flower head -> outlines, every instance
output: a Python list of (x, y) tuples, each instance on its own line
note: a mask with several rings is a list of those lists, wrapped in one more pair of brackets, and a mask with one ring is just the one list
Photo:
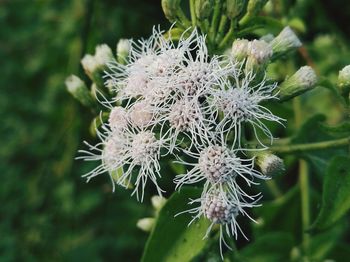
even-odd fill
[(273, 92), (276, 88), (276, 84), (270, 84), (264, 79), (256, 84), (255, 80), (255, 76), (252, 72), (244, 73), (239, 70), (233, 75), (234, 80), (226, 83), (228, 84), (222, 88), (212, 90), (212, 99), (210, 103), (213, 111), (222, 112), (223, 117), (217, 126), (218, 131), (222, 137), (224, 133), (234, 129), (234, 137), (232, 145), (235, 146), (237, 141), (240, 148), (241, 144), (240, 141), (242, 124), (247, 123), (252, 126), (257, 140), (263, 145), (260, 140), (256, 130), (259, 129), (272, 140), (273, 136), (263, 121), (264, 120), (281, 123), (282, 119), (275, 115), (260, 103), (270, 100), (277, 99)]
[[(88, 181), (92, 178), (100, 174), (107, 172), (109, 173), (113, 182), (113, 191), (115, 182), (125, 188), (131, 182), (135, 187), (132, 194), (136, 194), (137, 199), (143, 200), (145, 186), (149, 178), (156, 187), (159, 195), (163, 192), (158, 185), (156, 177), (160, 177), (160, 167), (159, 163), (160, 151), (162, 145), (162, 141), (158, 140), (151, 131), (136, 131), (126, 128), (123, 132), (109, 131), (105, 134), (99, 132), (99, 136), (102, 142), (94, 146), (85, 143), (89, 146), (89, 151), (85, 150), (78, 151), (84, 155), (77, 158), (89, 161), (102, 161), (98, 167), (84, 175)], [(114, 172), (121, 172), (117, 177), (112, 177)], [(106, 126), (103, 127), (108, 130)]]

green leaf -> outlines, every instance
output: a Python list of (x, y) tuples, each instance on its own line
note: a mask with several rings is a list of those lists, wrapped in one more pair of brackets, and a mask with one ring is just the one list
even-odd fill
[(200, 219), (189, 226), (188, 225), (191, 219), (190, 214), (182, 214), (176, 217), (173, 217), (178, 213), (190, 208), (187, 204), (190, 198), (199, 198), (202, 190), (194, 188), (184, 188), (179, 192), (175, 192), (169, 199), (159, 213), (156, 223), (148, 240), (146, 245), (142, 259), (143, 262), (152, 262), (157, 261), (172, 262), (179, 261), (184, 262), (189, 261), (200, 253), (207, 243), (203, 238), (207, 229), (210, 224), (208, 220)]
[(259, 262), (282, 261), (289, 261), (291, 251), (293, 247), (294, 243), (293, 237), (291, 233), (274, 232), (276, 233), (271, 233), (263, 235), (255, 240), (254, 242), (243, 249), (240, 253), (239, 257), (239, 261)]
[(350, 158), (345, 156), (335, 156), (331, 161), (328, 166), (324, 180), (322, 202), (321, 209), (317, 218), (310, 230), (314, 232), (320, 231), (326, 229), (331, 226), (347, 213), (350, 208)]
[(257, 17), (253, 17), (248, 19), (247, 21), (240, 25), (241, 26), (239, 32), (237, 33), (237, 37), (241, 37), (245, 35), (249, 34), (258, 29), (264, 28), (271, 32), (276, 34), (282, 30), (283, 29), (283, 25), (279, 20), (269, 17), (263, 16), (259, 16)]
[[(254, 224), (254, 235), (256, 238), (260, 236), (271, 232), (272, 231), (279, 231), (288, 232), (292, 234), (297, 238), (301, 238), (300, 234), (301, 230), (300, 225), (301, 227), (300, 196), (300, 191), (298, 187), (295, 187), (290, 190), (283, 196), (272, 201), (268, 202), (264, 202), (262, 206), (258, 207), (253, 210), (254, 213), (257, 218), (258, 224)], [(287, 219), (281, 219), (283, 218), (289, 218)]]
[[(334, 139), (339, 137), (334, 137), (334, 133), (330, 132), (326, 129), (324, 124), (326, 117), (323, 115), (318, 114), (308, 119), (302, 126), (295, 137), (292, 139), (292, 143), (297, 143), (295, 144), (304, 143), (320, 142), (322, 141)], [(301, 156), (305, 159), (312, 164), (313, 168), (320, 177), (323, 177), (329, 161), (330, 156), (337, 155), (342, 155), (346, 154), (345, 145), (344, 148), (331, 148), (326, 150), (322, 150), (310, 152), (302, 153)]]
[(325, 125), (321, 125), (321, 127), (324, 131), (333, 135), (337, 137), (343, 137), (350, 136), (350, 121), (345, 121), (337, 125), (333, 126)]
[(312, 260), (313, 261), (320, 261), (327, 258), (327, 256), (336, 246), (340, 239), (344, 233), (346, 228), (344, 224), (345, 223), (336, 223), (338, 224), (334, 227), (326, 231), (316, 235), (312, 236), (311, 240), (310, 241), (309, 252), (309, 256)]

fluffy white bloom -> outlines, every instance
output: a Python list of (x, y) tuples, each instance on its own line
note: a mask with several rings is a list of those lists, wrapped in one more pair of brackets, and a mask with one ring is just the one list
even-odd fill
[(126, 66), (118, 63), (110, 63), (109, 68), (112, 72), (107, 75), (119, 83), (115, 87), (117, 94), (118, 92), (119, 99), (127, 99), (139, 96), (146, 96), (153, 93), (157, 93), (156, 90), (149, 90), (152, 89), (162, 89), (162, 77), (166, 77), (174, 71), (178, 64), (182, 62), (185, 52), (198, 37), (198, 33), (194, 30), (192, 34), (187, 38), (181, 37), (177, 46), (168, 38), (163, 35), (163, 32), (154, 28), (152, 36), (148, 39), (144, 39), (137, 42), (131, 40), (130, 43), (129, 62)]
[[(162, 191), (157, 182), (157, 178), (160, 177), (160, 167), (159, 163), (160, 151), (162, 145), (162, 141), (157, 139), (154, 133), (146, 130), (134, 131), (130, 129), (124, 129), (123, 132), (110, 132), (106, 134), (99, 133), (99, 137), (102, 142), (94, 146), (87, 143), (89, 150), (80, 150), (79, 153), (86, 154), (77, 158), (89, 161), (101, 161), (100, 165), (91, 171), (84, 175), (88, 181), (92, 178), (103, 173), (108, 172), (113, 182), (113, 192), (114, 190), (114, 181), (120, 185), (126, 187), (131, 183), (136, 187), (132, 194), (136, 194), (138, 200), (143, 200), (146, 183), (150, 179), (156, 187), (159, 195), (161, 195)], [(121, 172), (117, 177), (112, 177), (114, 172)]]
[(174, 181), (178, 188), (185, 184), (193, 184), (204, 180), (204, 192), (210, 191), (213, 186), (223, 191), (229, 191), (234, 199), (237, 201), (242, 201), (246, 199), (250, 201), (254, 200), (256, 196), (251, 196), (244, 192), (241, 186), (243, 181), (249, 186), (259, 184), (253, 180), (256, 179), (269, 179), (254, 169), (254, 164), (253, 159), (248, 159), (237, 157), (238, 151), (236, 150), (231, 150), (225, 146), (213, 145), (209, 145), (209, 146), (198, 149), (199, 153), (184, 151), (197, 161), (194, 163), (182, 162), (183, 164), (192, 166), (192, 169), (185, 174), (177, 175)]
[(208, 237), (210, 232), (214, 225), (219, 225), (220, 231), (220, 252), (222, 257), (222, 244), (223, 244), (230, 249), (232, 248), (226, 243), (225, 238), (225, 234), (229, 237), (233, 237), (237, 240), (239, 232), (247, 239), (248, 239), (239, 225), (236, 218), (240, 215), (245, 216), (252, 220), (252, 221), (257, 222), (252, 218), (251, 218), (245, 210), (245, 208), (250, 208), (258, 206), (254, 202), (250, 203), (242, 202), (236, 200), (228, 193), (213, 188), (212, 190), (203, 193), (200, 198), (192, 200), (188, 203), (191, 205), (197, 206), (178, 214), (187, 213), (191, 213), (193, 218), (190, 222), (190, 224), (200, 217), (204, 217), (210, 221), (211, 223), (206, 232), (204, 238)]
[(273, 136), (263, 121), (265, 120), (274, 122), (281, 123), (282, 119), (274, 114), (260, 103), (270, 100), (277, 99), (276, 94), (272, 94), (276, 87), (276, 84), (269, 84), (265, 79), (255, 84), (255, 76), (252, 72), (244, 73), (240, 68), (232, 75), (233, 81), (228, 81), (226, 87), (218, 89), (214, 89), (212, 92), (212, 97), (210, 103), (213, 112), (218, 112), (213, 116), (215, 117), (221, 113), (224, 115), (217, 126), (217, 130), (223, 141), (227, 141), (224, 138), (224, 134), (232, 130), (234, 137), (232, 146), (236, 146), (236, 142), (238, 142), (238, 147), (241, 147), (240, 139), (242, 134), (242, 124), (247, 123), (253, 127), (254, 135), (261, 145), (264, 145), (260, 140), (257, 132), (257, 128), (270, 138), (272, 143)]
[(113, 130), (119, 130), (123, 129), (127, 127), (128, 119), (127, 113), (125, 109), (123, 107), (119, 106), (115, 107), (113, 107), (110, 113), (108, 121), (109, 127)]
[(153, 117), (152, 105), (147, 101), (145, 100), (140, 100), (132, 104), (132, 105), (129, 110), (129, 118), (132, 124), (136, 126), (141, 128), (149, 126)]

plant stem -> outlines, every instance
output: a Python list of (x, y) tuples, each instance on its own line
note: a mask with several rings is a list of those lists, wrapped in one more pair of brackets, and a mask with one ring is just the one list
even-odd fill
[[(302, 225), (302, 237), (303, 241), (302, 243), (305, 255), (309, 254), (308, 253), (310, 238), (309, 234), (306, 231), (310, 224), (310, 196), (309, 189), (308, 172), (308, 168), (306, 160), (299, 159), (299, 183), (301, 198)], [(301, 98), (297, 97), (293, 99), (293, 104), (295, 116), (295, 123), (296, 129), (300, 127), (302, 123), (302, 115)]]
[(195, 29), (197, 22), (195, 10), (195, 0), (190, 0), (190, 9), (192, 24), (192, 25)]
[(311, 151), (315, 151), (329, 148), (333, 148), (345, 146), (350, 144), (350, 137), (346, 137), (348, 138), (344, 138), (326, 141), (311, 143), (300, 144), (288, 145), (282, 145), (272, 146), (270, 149), (271, 151), (282, 154), (287, 154), (304, 152)]
[(227, 20), (227, 16), (223, 15), (222, 15), (219, 26), (217, 34), (215, 40), (215, 42), (219, 43), (221, 40), (224, 34), (224, 32)]
[(268, 188), (273, 196), (273, 197), (278, 198), (282, 196), (282, 193), (277, 184), (275, 180), (270, 180), (266, 182), (266, 184)]
[(191, 26), (191, 22), (190, 22), (181, 8), (177, 11), (177, 15), (184, 27), (185, 28), (187, 28)]
[(228, 43), (232, 40), (233, 40), (234, 35), (235, 21), (236, 20), (232, 19), (230, 24), (230, 28), (228, 32), (225, 36), (223, 40), (220, 43), (218, 48), (221, 49), (225, 48)]
[(302, 220), (302, 226), (303, 242), (303, 246), (305, 254), (309, 253), (308, 252), (309, 245), (310, 239), (310, 235), (305, 231), (309, 228), (310, 222), (310, 197), (309, 190), (310, 184), (309, 186), (308, 167), (307, 162), (304, 160), (300, 160), (299, 163), (299, 182), (301, 194), (301, 198)]
[(221, 9), (221, 5), (220, 0), (215, 0), (214, 11), (213, 10), (213, 15), (210, 28), (209, 31), (209, 38), (213, 43), (215, 39), (215, 35), (219, 21), (220, 13)]

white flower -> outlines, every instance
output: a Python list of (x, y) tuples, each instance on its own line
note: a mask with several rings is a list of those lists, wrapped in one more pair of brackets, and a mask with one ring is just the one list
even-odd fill
[(247, 198), (249, 201), (254, 200), (256, 196), (251, 196), (243, 191), (241, 183), (243, 180), (249, 186), (259, 184), (253, 180), (256, 178), (261, 179), (269, 179), (254, 169), (254, 164), (253, 159), (245, 159), (237, 156), (238, 150), (231, 150), (225, 146), (214, 145), (210, 145), (203, 148), (198, 148), (199, 153), (184, 151), (190, 156), (196, 160), (195, 164), (181, 161), (178, 162), (192, 167), (192, 169), (185, 174), (178, 175), (174, 180), (178, 188), (186, 184), (193, 184), (204, 181), (204, 192), (210, 191), (213, 186), (222, 191), (229, 191), (233, 198), (237, 201), (242, 201)]
[[(159, 195), (161, 195), (162, 191), (157, 182), (157, 178), (160, 177), (160, 167), (159, 163), (160, 151), (162, 145), (162, 141), (156, 139), (155, 134), (150, 131), (135, 131), (128, 129), (124, 129), (123, 132), (118, 132), (112, 131), (106, 134), (98, 133), (101, 142), (94, 146), (85, 142), (89, 147), (89, 151), (85, 150), (78, 151), (84, 155), (77, 158), (89, 161), (101, 161), (100, 165), (91, 171), (84, 175), (88, 181), (92, 178), (103, 173), (108, 172), (113, 182), (113, 192), (114, 190), (114, 179), (120, 186), (127, 187), (131, 182), (135, 188), (132, 194), (136, 194), (138, 200), (143, 201), (145, 187), (149, 178), (156, 187)], [(112, 178), (113, 172), (122, 172), (116, 177)]]
[(241, 147), (242, 124), (246, 123), (250, 124), (253, 128), (254, 133), (256, 138), (261, 145), (263, 145), (257, 133), (257, 128), (270, 138), (272, 143), (273, 137), (267, 126), (263, 123), (264, 120), (281, 123), (282, 119), (280, 117), (276, 116), (268, 109), (260, 103), (270, 100), (277, 99), (276, 94), (272, 94), (276, 87), (276, 84), (268, 84), (265, 78), (258, 83), (255, 83), (255, 76), (253, 72), (245, 73), (239, 68), (232, 76), (234, 81), (227, 82), (226, 87), (213, 90), (210, 103), (213, 112), (218, 111), (214, 116), (215, 117), (222, 111), (223, 117), (217, 126), (218, 133), (222, 136), (222, 141), (225, 141), (224, 137), (224, 133), (233, 130), (234, 138), (232, 144), (234, 147), (238, 141), (238, 147)]
[(136, 42), (131, 40), (130, 42), (129, 63), (125, 65), (117, 63), (110, 63), (109, 68), (112, 72), (106, 74), (120, 84), (115, 86), (116, 91), (121, 100), (141, 96), (145, 97), (151, 93), (158, 93), (155, 91), (149, 89), (162, 89), (161, 83), (163, 83), (161, 79), (162, 77), (166, 77), (173, 72), (178, 64), (182, 62), (186, 50), (190, 49), (190, 46), (197, 37), (197, 32), (194, 30), (192, 34), (187, 38), (181, 37), (177, 46), (168, 38), (163, 35), (164, 32), (154, 28), (152, 36), (148, 39)]
[(160, 126), (160, 136), (168, 141), (168, 146), (169, 152), (173, 152), (178, 143), (186, 137), (192, 142), (189, 143), (201, 143), (197, 140), (208, 139), (209, 129), (208, 123), (206, 123), (204, 108), (202, 106), (197, 96), (192, 97), (186, 95), (177, 99), (179, 100), (174, 99), (166, 106), (160, 109), (159, 113), (160, 115), (155, 119)]
[(128, 113), (131, 123), (136, 126), (141, 128), (144, 127), (149, 126), (153, 117), (152, 107), (148, 101), (144, 100), (139, 100), (134, 103), (130, 108)]
[(211, 222), (204, 237), (205, 238), (209, 237), (210, 232), (214, 225), (219, 225), (220, 231), (220, 238), (219, 242), (220, 246), (220, 253), (223, 258), (222, 247), (223, 243), (227, 248), (232, 249), (227, 243), (225, 239), (225, 234), (229, 237), (233, 237), (237, 240), (239, 232), (242, 234), (245, 239), (248, 239), (239, 225), (236, 218), (240, 215), (246, 216), (254, 222), (256, 222), (244, 209), (258, 206), (254, 202), (250, 203), (242, 202), (235, 200), (230, 194), (214, 188), (210, 191), (203, 193), (200, 198), (192, 200), (188, 204), (197, 206), (195, 207), (177, 214), (188, 213), (192, 214), (192, 219), (189, 224), (191, 224), (197, 219), (203, 217), (207, 219)]
[(123, 129), (127, 127), (128, 119), (126, 110), (123, 107), (119, 106), (115, 106), (117, 107), (113, 107), (110, 113), (108, 121), (109, 125), (109, 127), (113, 130), (119, 130)]

